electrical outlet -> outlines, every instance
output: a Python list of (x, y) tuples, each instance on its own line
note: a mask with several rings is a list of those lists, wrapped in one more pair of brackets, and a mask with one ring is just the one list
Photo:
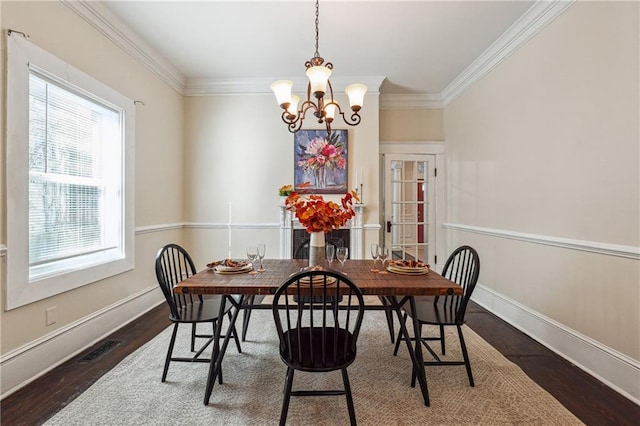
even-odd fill
[(46, 320), (46, 326), (54, 325), (57, 321), (57, 307), (54, 306), (54, 307), (47, 308), (45, 312)]

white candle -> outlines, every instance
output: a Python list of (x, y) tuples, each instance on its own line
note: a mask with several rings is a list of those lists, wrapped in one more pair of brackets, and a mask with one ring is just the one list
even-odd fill
[(233, 203), (229, 202), (228, 225), (228, 256), (229, 260), (231, 257), (231, 249), (232, 245), (231, 234), (231, 220), (232, 214), (231, 216), (232, 208), (232, 204)]
[(359, 177), (358, 182), (361, 186), (363, 183), (363, 177), (364, 175), (363, 168), (360, 168), (359, 173)]

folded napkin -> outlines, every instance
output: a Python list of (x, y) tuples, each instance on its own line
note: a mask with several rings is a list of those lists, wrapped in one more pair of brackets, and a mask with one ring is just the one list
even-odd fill
[(223, 260), (215, 261), (207, 264), (206, 266), (209, 268), (214, 268), (218, 266), (223, 266), (231, 268), (243, 268), (249, 265), (249, 261), (241, 261), (230, 259), (225, 259)]
[(389, 262), (389, 264), (396, 267), (405, 268), (429, 268), (430, 266), (429, 264), (418, 261), (412, 260), (393, 260)]

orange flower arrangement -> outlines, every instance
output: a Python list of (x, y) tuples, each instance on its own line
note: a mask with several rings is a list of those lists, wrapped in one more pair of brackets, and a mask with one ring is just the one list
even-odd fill
[[(285, 202), (287, 210), (293, 211), (301, 224), (306, 228), (307, 232), (327, 232), (345, 225), (347, 221), (356, 216), (352, 206), (353, 200), (360, 201), (356, 191), (349, 191), (341, 200), (342, 206), (332, 201), (325, 201), (321, 195), (312, 195), (306, 196), (293, 192), (289, 195)], [(300, 188), (309, 186), (310, 182), (306, 182), (298, 186)]]

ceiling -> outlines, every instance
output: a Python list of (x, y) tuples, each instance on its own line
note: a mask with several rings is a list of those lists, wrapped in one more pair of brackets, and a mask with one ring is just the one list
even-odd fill
[[(440, 94), (532, 6), (535, 1), (367, 1), (321, 0), (319, 18), (319, 54), (334, 65), (332, 78), (361, 82), (369, 77), (385, 77), (379, 91), (383, 94)], [(313, 0), (267, 1), (146, 1), (102, 1), (112, 20), (120, 22), (172, 66), (186, 83), (198, 81), (262, 81), (268, 92), (268, 82), (278, 79), (301, 81), (304, 76), (304, 63), (313, 56), (315, 49), (315, 5)]]

